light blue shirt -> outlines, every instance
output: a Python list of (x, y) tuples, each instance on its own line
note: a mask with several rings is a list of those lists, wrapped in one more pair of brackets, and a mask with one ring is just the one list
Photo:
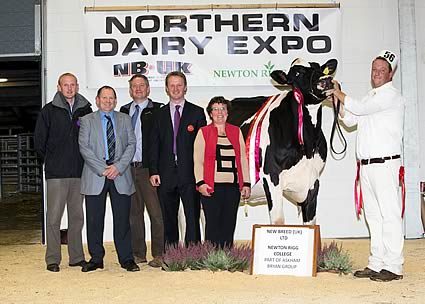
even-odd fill
[[(146, 100), (142, 102), (137, 104), (139, 107), (139, 112), (138, 117), (136, 121), (135, 129), (134, 129), (137, 142), (136, 145), (136, 150), (135, 154), (133, 158), (133, 162), (141, 162), (142, 160), (142, 129), (140, 116), (141, 116), (143, 110), (147, 107), (149, 101), (147, 98)], [(129, 113), (130, 117), (132, 117), (136, 109), (135, 110), (136, 103), (133, 101), (130, 107)]]
[(114, 115), (114, 111), (107, 113), (103, 112), (99, 110), (99, 113), (102, 125), (103, 132), (103, 136), (105, 149), (105, 160), (109, 160), (108, 146), (107, 141), (107, 124), (108, 120), (105, 117), (105, 115), (107, 115), (111, 117), (112, 122), (114, 129), (114, 134), (116, 139), (116, 131)]

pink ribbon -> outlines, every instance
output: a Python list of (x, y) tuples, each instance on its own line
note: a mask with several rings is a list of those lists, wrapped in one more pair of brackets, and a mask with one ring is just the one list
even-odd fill
[(356, 212), (357, 218), (359, 218), (361, 213), (362, 205), (362, 193), (360, 183), (360, 161), (357, 161), (357, 170), (355, 182), (354, 187), (354, 196)]
[(294, 97), (298, 104), (298, 141), (300, 145), (303, 145), (303, 111), (302, 107), (304, 102), (304, 98), (302, 93), (300, 89), (298, 87), (294, 87), (293, 89), (293, 93)]

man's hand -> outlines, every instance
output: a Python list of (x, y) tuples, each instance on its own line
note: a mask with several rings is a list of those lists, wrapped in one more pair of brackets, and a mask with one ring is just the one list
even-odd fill
[(343, 104), (344, 104), (346, 95), (345, 93), (341, 91), (341, 87), (337, 80), (333, 80), (332, 81), (334, 85), (333, 96), (337, 98)]
[(160, 177), (159, 175), (153, 175), (150, 177), (150, 181), (152, 185), (152, 186), (156, 187), (160, 186), (161, 182)]
[(211, 196), (211, 192), (212, 188), (208, 185), (206, 184), (202, 184), (202, 185), (198, 187), (198, 191), (204, 196), (210, 197)]
[(117, 168), (113, 165), (108, 165), (105, 170), (102, 174), (104, 176), (111, 180), (114, 180), (118, 175), (119, 177), (120, 173)]

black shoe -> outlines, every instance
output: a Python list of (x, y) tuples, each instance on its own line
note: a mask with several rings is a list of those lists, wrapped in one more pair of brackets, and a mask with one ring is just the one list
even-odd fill
[(394, 280), (399, 280), (403, 279), (403, 275), (398, 275), (394, 273), (384, 269), (383, 268), (380, 272), (370, 277), (371, 280), (381, 282), (388, 282)]
[(354, 272), (354, 276), (358, 278), (370, 278), (371, 276), (379, 274), (379, 272), (374, 271), (367, 267), (362, 270), (359, 270)]
[(82, 260), (76, 263), (69, 263), (70, 268), (71, 267), (75, 267), (80, 266), (78, 267), (83, 267), (87, 265), (87, 262), (84, 260)]
[(60, 268), (58, 264), (52, 263), (53, 264), (48, 264), (46, 269), (49, 271), (54, 272), (59, 272), (60, 270)]
[(121, 267), (125, 269), (130, 272), (133, 272), (140, 271), (140, 269), (138, 265), (132, 260), (130, 261), (129, 261), (123, 264)]
[(97, 269), (103, 269), (104, 267), (104, 266), (103, 262), (99, 263), (89, 262), (84, 266), (83, 266), (81, 271), (84, 272), (88, 272), (93, 271)]

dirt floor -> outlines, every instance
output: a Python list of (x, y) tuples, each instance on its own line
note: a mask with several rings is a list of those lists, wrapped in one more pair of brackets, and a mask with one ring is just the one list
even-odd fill
[[(405, 255), (404, 280), (385, 283), (374, 282), (367, 279), (357, 279), (350, 275), (340, 275), (329, 273), (319, 273), (317, 277), (305, 278), (286, 276), (263, 276), (240, 273), (197, 271), (190, 271), (170, 273), (143, 265), (140, 272), (129, 273), (120, 268), (117, 262), (115, 249), (111, 243), (106, 244), (105, 269), (83, 274), (79, 268), (68, 268), (66, 246), (62, 246), (64, 259), (59, 273), (52, 273), (45, 270), (44, 255), (45, 247), (39, 244), (25, 245), (0, 245), (0, 303), (176, 303), (339, 303), (347, 304), (354, 303), (425, 303), (425, 239), (405, 241)], [(367, 260), (369, 241), (365, 239), (357, 240), (336, 240), (351, 255), (355, 269), (363, 268)], [(8, 235), (0, 235), (1, 239), (16, 240), (15, 232), (9, 231)], [(332, 240), (322, 240), (328, 244)]]
[[(265, 303), (289, 304), (294, 303), (359, 304), (366, 303), (384, 304), (397, 303), (425, 303), (425, 239), (409, 240), (405, 242), (405, 253), (404, 280), (385, 283), (374, 282), (367, 279), (357, 279), (350, 275), (339, 275), (331, 273), (319, 273), (317, 277), (305, 278), (286, 276), (271, 276), (249, 275), (248, 272), (242, 273), (199, 271), (190, 271), (170, 273), (143, 265), (140, 272), (128, 273), (119, 267), (113, 243), (106, 243), (105, 269), (83, 274), (80, 269), (68, 267), (67, 246), (62, 246), (63, 260), (60, 273), (47, 272), (44, 260), (45, 247), (41, 244), (41, 196), (37, 194), (21, 194), (4, 197), (0, 204), (0, 303), (138, 303)], [(369, 239), (345, 239), (336, 240), (352, 258), (354, 269), (360, 269), (366, 265), (369, 248)], [(321, 240), (328, 244), (333, 240)]]

